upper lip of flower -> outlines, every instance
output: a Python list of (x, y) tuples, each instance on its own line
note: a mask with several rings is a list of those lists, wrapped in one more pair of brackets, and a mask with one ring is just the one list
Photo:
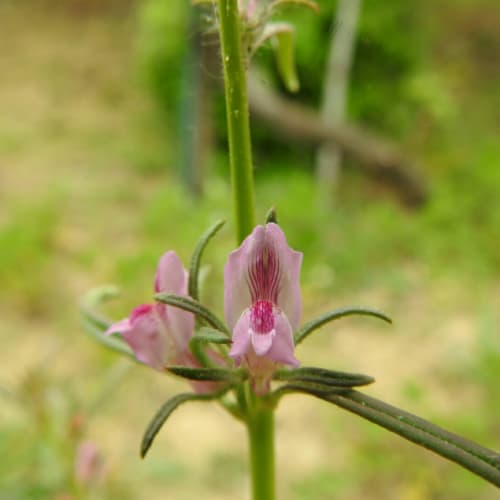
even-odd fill
[(254, 260), (249, 263), (247, 282), (250, 290), (252, 302), (263, 301), (268, 301), (277, 304), (281, 283), (280, 265), (274, 248), (272, 244), (265, 245), (264, 241), (258, 250)]
[(230, 254), (225, 269), (225, 312), (226, 320), (233, 333), (233, 346), (230, 353), (238, 365), (250, 349), (258, 356), (266, 356), (277, 363), (298, 364), (293, 354), (293, 339), (292, 330), (299, 325), (301, 303), (299, 281), (302, 254), (291, 249), (287, 244), (285, 236), (279, 226), (273, 223), (264, 226), (257, 226), (244, 241), (241, 246)]
[(300, 320), (301, 302), (299, 278), (302, 259), (302, 253), (292, 250), (288, 245), (284, 234), (276, 223), (268, 223), (265, 227), (258, 225), (244, 241), (241, 246), (230, 254), (224, 272), (224, 303), (225, 315), (229, 328), (233, 329), (243, 311), (259, 300), (265, 300), (280, 308), (286, 315), (293, 329), (297, 328)]

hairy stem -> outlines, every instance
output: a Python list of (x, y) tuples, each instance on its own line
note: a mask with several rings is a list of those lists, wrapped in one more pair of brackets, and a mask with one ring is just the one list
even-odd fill
[(274, 413), (273, 409), (265, 408), (259, 405), (260, 401), (256, 401), (257, 405), (254, 407), (254, 411), (248, 416), (247, 425), (250, 448), (250, 455), (252, 482), (252, 495), (253, 500), (274, 500), (275, 496), (275, 475), (274, 452)]
[(243, 59), (241, 36), (240, 30), (241, 26), (237, 0), (219, 0), (219, 14), (222, 61), (224, 70), (224, 78), (231, 178), (236, 225), (237, 240), (239, 244), (251, 231), (255, 224), (254, 192), (247, 90), (247, 78), (244, 57)]

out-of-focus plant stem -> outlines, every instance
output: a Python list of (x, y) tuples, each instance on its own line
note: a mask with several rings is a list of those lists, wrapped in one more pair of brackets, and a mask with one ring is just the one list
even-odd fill
[(219, 13), (221, 48), (224, 76), (228, 136), (232, 190), (236, 224), (237, 239), (239, 244), (249, 234), (255, 225), (255, 214), (253, 176), (247, 91), (247, 78), (244, 58), (243, 58), (240, 28), (241, 21), (239, 16), (237, 0), (219, 0)]

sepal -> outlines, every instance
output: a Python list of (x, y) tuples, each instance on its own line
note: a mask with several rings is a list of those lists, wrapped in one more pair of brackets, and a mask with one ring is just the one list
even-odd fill
[(265, 224), (273, 223), (278, 224), (277, 212), (275, 207), (273, 205), (268, 211), (265, 218)]

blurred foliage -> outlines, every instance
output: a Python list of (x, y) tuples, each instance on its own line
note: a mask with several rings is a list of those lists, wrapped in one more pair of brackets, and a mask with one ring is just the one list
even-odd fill
[(15, 217), (0, 228), (0, 281), (2, 285), (0, 292), (4, 299), (10, 298), (19, 301), (17, 305), (25, 310), (26, 314), (33, 314), (40, 313), (49, 304), (44, 299), (40, 300), (39, 291), (44, 288), (50, 295), (51, 285), (51, 256), (55, 246), (55, 232), (58, 222), (59, 216), (57, 208), (58, 200), (51, 198), (34, 204), (19, 206), (14, 209)]
[(163, 113), (168, 114), (175, 113), (179, 95), (182, 70), (182, 65), (188, 49), (189, 32), (188, 34), (190, 7), (188, 2), (181, 0), (160, 1), (156, 0), (146, 0), (140, 10), (140, 30), (138, 46), (139, 55), (142, 67), (142, 73), (147, 83), (156, 97)]
[[(75, 386), (54, 375), (51, 371), (41, 364), (26, 371), (20, 381), (8, 390), (4, 387), (2, 406), (5, 412), (9, 411), (15, 415), (0, 431), (0, 452), (4, 458), (0, 471), (0, 498), (12, 500), (39, 499), (73, 499), (104, 500), (110, 498), (132, 498), (122, 479), (116, 480), (98, 445), (95, 444), (100, 463), (84, 481), (76, 472), (80, 460), (79, 447), (84, 443), (89, 414), (88, 410), (77, 395)], [(110, 391), (104, 380), (104, 391)], [(104, 397), (101, 390), (97, 399)]]
[[(73, 492), (73, 462), (79, 434), (71, 434), (74, 415), (89, 414), (92, 403), (78, 393), (100, 388), (114, 358), (83, 337), (76, 312), (79, 294), (91, 286), (113, 281), (123, 289), (123, 297), (108, 306), (113, 318), (121, 318), (136, 302), (151, 300), (153, 274), (158, 258), (166, 249), (175, 248), (186, 264), (197, 238), (215, 219), (228, 218), (228, 225), (206, 252), (202, 297), (208, 304), (222, 309), (221, 278), (227, 252), (234, 248), (226, 155), (216, 151), (216, 170), (207, 177), (205, 198), (195, 202), (175, 180), (172, 147), (178, 142), (179, 98), (188, 43), (189, 3), (185, 0), (146, 0), (136, 3), (140, 19), (136, 53), (129, 49), (135, 22), (119, 25), (114, 13), (99, 23), (100, 2), (82, 17), (83, 0), (75, 0), (71, 15), (51, 11), (43, 1), (31, 39), (26, 29), (26, 11), (12, 1), (9, 20), (15, 64), (3, 65), (2, 84), (13, 78), (16, 92), (0, 94), (5, 112), (0, 137), (2, 192), (9, 199), (0, 212), (0, 271), (4, 360), (2, 372), (15, 382), (2, 390), (0, 499), (55, 498), (60, 493)], [(424, 364), (440, 368), (424, 376), (392, 382), (407, 361), (403, 351), (379, 368), (385, 377), (375, 389), (396, 386), (407, 406), (490, 447), (498, 443), (500, 406), (496, 391), (500, 362), (498, 339), (498, 298), (500, 222), (500, 127), (495, 112), (500, 105), (498, 0), (447, 0), (438, 3), (365, 0), (349, 103), (350, 118), (396, 139), (423, 161), (431, 189), (430, 202), (417, 213), (404, 212), (379, 186), (369, 182), (349, 161), (334, 208), (327, 209), (317, 200), (317, 186), (311, 172), (313, 150), (270, 138), (270, 131), (255, 125), (258, 219), (274, 204), (291, 246), (304, 252), (304, 303), (314, 310), (372, 294), (403, 324), (409, 331), (394, 327), (392, 335), (374, 333), (380, 352), (402, 337), (411, 355), (430, 336), (433, 348), (447, 346), (442, 358), (430, 362), (432, 352), (416, 351)], [(315, 407), (314, 427), (300, 432), (332, 444), (332, 451), (315, 470), (289, 473), (284, 498), (419, 498), (490, 499), (493, 491), (471, 475), (341, 412)], [(173, 388), (135, 371), (123, 391), (103, 396), (113, 409), (100, 408), (101, 419), (91, 420), (109, 453), (121, 444), (118, 474), (103, 486), (102, 498), (137, 498), (149, 484), (173, 498), (184, 486), (199, 490), (182, 498), (198, 498), (202, 487), (209, 485), (220, 497), (235, 498), (246, 484), (241, 450), (223, 451), (219, 444), (213, 459), (196, 470), (187, 459), (172, 455), (167, 431), (163, 453), (138, 466), (137, 441), (148, 413)], [(303, 88), (294, 99), (318, 106), (329, 31), (337, 29), (333, 18), (334, 4), (321, 0), (321, 15), (291, 7), (282, 16), (297, 22), (299, 76)], [(138, 90), (130, 68), (136, 55), (144, 81), (154, 93), (158, 117), (151, 117), (151, 105)], [(352, 362), (339, 356), (325, 331), (310, 356), (327, 356), (332, 365)], [(40, 361), (39, 347), (49, 345), (56, 338), (65, 343), (64, 355)], [(278, 83), (271, 51), (264, 48), (255, 59)], [(70, 364), (63, 376), (52, 371), (54, 361)], [(455, 333), (456, 317), (472, 327)], [(51, 122), (60, 123), (64, 135), (51, 134)], [(222, 127), (224, 109), (219, 95), (218, 124)], [(120, 100), (103, 98), (111, 87)], [(196, 453), (212, 445), (195, 442)], [(21, 359), (27, 371), (16, 379)], [(125, 429), (113, 439), (110, 427)], [(56, 105), (61, 94), (66, 89), (64, 105)], [(79, 44), (67, 43), (76, 31)], [(355, 352), (364, 361), (372, 352)], [(62, 184), (64, 196), (51, 192)], [(62, 66), (59, 72), (50, 71), (56, 61)], [(112, 85), (104, 77), (111, 69)], [(6, 106), (21, 102), (25, 107)]]
[[(488, 112), (488, 97), (471, 88), (469, 94), (461, 95), (453, 88), (455, 69), (442, 64), (441, 54), (449, 50), (450, 44), (462, 44), (474, 53), (474, 59), (455, 62), (467, 75), (469, 65), (483, 59), (484, 70), (500, 84), (499, 72), (493, 72), (484, 53), (490, 53), (495, 43), (500, 47), (500, 36), (494, 34), (494, 23), (485, 30), (482, 20), (493, 3), (485, 0), (476, 8), (463, 1), (457, 11), (455, 2), (444, 2), (438, 7), (428, 2), (414, 3), (392, 1), (383, 3), (366, 0), (363, 4), (349, 98), (349, 115), (351, 119), (403, 141), (410, 150), (419, 150), (427, 165), (424, 175), (428, 177), (431, 192), (430, 201), (419, 214), (411, 215), (403, 213), (386, 201), (384, 193), (365, 184), (356, 169), (349, 169), (343, 180), (334, 214), (326, 214), (314, 203), (315, 188), (309, 174), (300, 177), (299, 170), (309, 171), (313, 157), (313, 150), (271, 138), (272, 134), (266, 127), (254, 127), (253, 134), (258, 178), (275, 179), (270, 189), (276, 199), (275, 183), (286, 176), (292, 189), (300, 183), (298, 199), (310, 198), (310, 211), (305, 213), (287, 200), (268, 200), (277, 205), (283, 215), (294, 213), (292, 231), (300, 232), (297, 238), (310, 251), (319, 234), (326, 235), (329, 231), (316, 231), (325, 224), (331, 224), (335, 237), (326, 261), (332, 263), (352, 281), (350, 270), (364, 270), (370, 266), (359, 266), (364, 250), (369, 245), (373, 262), (383, 269), (394, 258), (422, 258), (436, 271), (464, 271), (472, 276), (487, 277), (498, 265), (497, 242), (500, 238), (500, 168), (500, 148), (492, 130), (486, 136), (459, 119), (459, 107), (466, 108), (471, 123), (482, 118)], [(155, 95), (163, 108), (172, 111), (178, 102), (181, 73), (189, 36), (186, 1), (147, 0), (144, 4), (140, 36), (142, 69), (154, 84)], [(279, 16), (295, 24), (297, 35), (297, 59), (301, 89), (296, 99), (314, 106), (319, 106), (322, 80), (331, 33), (342, 28), (342, 20), (335, 20), (336, 1), (319, 0), (320, 14), (298, 7), (289, 7)], [(463, 42), (450, 26), (431, 21), (435, 16), (452, 14), (458, 23), (464, 23), (473, 11), (478, 28), (467, 26), (470, 40)], [(255, 60), (279, 86), (271, 50), (262, 48)], [(223, 106), (219, 95), (218, 122), (223, 127)], [(372, 202), (368, 213), (358, 201), (367, 197)], [(208, 18), (207, 26), (217, 21), (209, 8), (205, 13)], [(322, 251), (318, 244), (314, 249), (318, 258)], [(318, 221), (317, 228), (310, 224), (311, 219)], [(491, 90), (495, 99), (500, 93)], [(219, 162), (223, 173), (226, 164)], [(487, 121), (495, 129), (499, 126)]]

